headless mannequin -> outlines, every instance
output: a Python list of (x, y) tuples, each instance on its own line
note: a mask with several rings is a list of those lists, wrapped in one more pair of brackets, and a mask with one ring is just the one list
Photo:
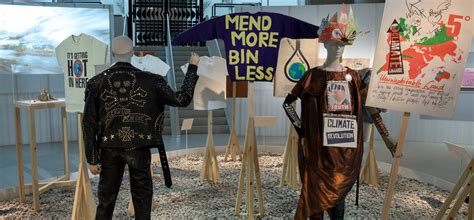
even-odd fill
[[(347, 43), (340, 41), (327, 40), (323, 42), (327, 52), (327, 58), (322, 66), (316, 67), (319, 69), (330, 72), (342, 72), (348, 69), (341, 64), (344, 49)], [(381, 117), (379, 109), (365, 106), (377, 129), (387, 146), (393, 156), (396, 149), (396, 143), (390, 136), (388, 130), (385, 126)], [(285, 100), (283, 106), (287, 114), (301, 139), (305, 137), (305, 133), (301, 120), (298, 116), (295, 109), (291, 104), (298, 99), (297, 97), (290, 93)], [(343, 219), (345, 206), (344, 198), (338, 204), (326, 210), (331, 219)], [(362, 103), (365, 103), (365, 97), (366, 99), (368, 84), (366, 88), (359, 91), (362, 99)], [(322, 219), (323, 217), (322, 213), (310, 217), (310, 219)], [(346, 80), (350, 81), (353, 78), (346, 74)], [(303, 139), (300, 143), (307, 143)]]
[[(131, 39), (125, 36), (121, 36), (114, 38), (112, 42), (112, 52), (117, 63), (118, 62), (125, 62), (130, 63), (133, 55), (133, 43)], [(94, 175), (96, 175), (100, 174), (101, 170), (100, 166), (97, 164), (98, 165), (89, 164), (89, 168), (90, 172)]]
[[(327, 51), (327, 57), (323, 65), (317, 68), (327, 71), (334, 72), (341, 72), (347, 70), (341, 63), (344, 50), (347, 43), (340, 41), (327, 40), (323, 42), (323, 44)], [(381, 110), (373, 107), (365, 106), (366, 109), (369, 114), (374, 122), (375, 125), (383, 140), (393, 157), (395, 152), (397, 143), (390, 135), (388, 130), (383, 122), (383, 120), (380, 114)], [(294, 111), (293, 114), (288, 114), (296, 129), (300, 137), (304, 137), (304, 134), (300, 119), (297, 116), (296, 111)], [(292, 102), (296, 101), (297, 97), (296, 97), (291, 94), (289, 94), (285, 100), (284, 104), (284, 108), (291, 111), (290, 106)], [(364, 104), (367, 94), (368, 84), (366, 88), (360, 91)]]

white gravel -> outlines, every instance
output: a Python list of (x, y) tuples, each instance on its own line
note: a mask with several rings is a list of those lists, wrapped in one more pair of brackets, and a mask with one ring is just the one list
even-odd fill
[[(171, 190), (166, 188), (162, 179), (160, 166), (154, 166), (154, 194), (157, 198), (158, 204), (152, 214), (153, 219), (186, 218), (200, 219), (221, 218), (239, 218), (234, 215), (234, 209), (241, 165), (240, 161), (234, 162), (224, 162), (222, 155), (218, 156), (221, 183), (213, 184), (198, 181), (202, 162), (202, 156), (191, 155), (187, 159), (183, 157), (171, 159), (170, 164), (174, 184)], [(433, 186), (411, 179), (399, 177), (397, 182), (396, 193), (392, 202), (391, 217), (401, 219), (432, 219), (440, 208), (448, 193)], [(260, 154), (259, 157), (266, 214), (264, 219), (278, 217), (287, 219), (293, 217), (298, 198), (299, 191), (284, 187), (279, 187), (282, 165), (282, 160), (281, 156), (269, 154)], [(0, 203), (0, 219), (26, 218), (67, 217), (71, 215), (74, 193), (74, 187), (61, 189), (53, 189), (41, 195), (41, 212), (37, 213), (32, 210), (31, 196), (28, 196), (26, 205), (21, 205), (15, 200)], [(346, 198), (346, 209), (345, 216), (349, 219), (362, 217), (379, 218), (381, 214), (388, 177), (387, 173), (381, 172), (381, 186), (378, 190), (365, 185), (360, 185), (360, 194), (359, 207), (355, 206), (355, 185)], [(127, 207), (129, 195), (129, 187), (128, 174), (126, 172), (118, 198), (114, 214), (116, 218), (127, 218)], [(466, 218), (468, 208), (464, 204), (458, 217)], [(92, 183), (95, 197), (97, 194), (98, 178), (93, 178)], [(242, 207), (243, 214), (246, 208)]]

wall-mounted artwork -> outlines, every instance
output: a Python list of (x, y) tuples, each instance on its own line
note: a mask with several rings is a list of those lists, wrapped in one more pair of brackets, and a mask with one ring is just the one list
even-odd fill
[(55, 49), (63, 40), (72, 35), (77, 35), (84, 33), (94, 37), (103, 42), (108, 44), (110, 41), (110, 26), (109, 19), (110, 17), (108, 8), (89, 8), (46, 6), (18, 5), (7, 5), (0, 5), (0, 74), (18, 73), (19, 74), (62, 74), (61, 68), (56, 60)]

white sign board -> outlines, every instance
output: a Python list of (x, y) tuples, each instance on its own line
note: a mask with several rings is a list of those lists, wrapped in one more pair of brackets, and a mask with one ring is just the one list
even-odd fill
[(470, 49), (474, 24), (471, 17), (473, 0), (408, 0), (404, 1), (394, 0), (387, 0), (380, 30), (366, 105), (406, 112), (410, 112), (441, 117), (452, 117), (460, 89), (466, 62)]
[(192, 128), (193, 122), (194, 119), (192, 118), (188, 119), (185, 119), (183, 120), (181, 130), (190, 130)]

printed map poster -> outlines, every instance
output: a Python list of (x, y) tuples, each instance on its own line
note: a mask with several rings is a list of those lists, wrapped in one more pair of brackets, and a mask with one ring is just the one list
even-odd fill
[(473, 0), (386, 0), (385, 9), (373, 66), (373, 71), (366, 105), (377, 107), (440, 117), (452, 117), (458, 96), (472, 39), (472, 30), (474, 23), (471, 17)]
[(296, 84), (302, 77), (306, 71), (316, 66), (319, 50), (318, 39), (293, 39), (285, 38), (281, 40), (278, 55), (278, 61), (275, 74), (274, 85), (274, 97), (286, 97)]
[(462, 87), (465, 88), (474, 88), (474, 68), (466, 68), (464, 73), (464, 77), (462, 83)]

